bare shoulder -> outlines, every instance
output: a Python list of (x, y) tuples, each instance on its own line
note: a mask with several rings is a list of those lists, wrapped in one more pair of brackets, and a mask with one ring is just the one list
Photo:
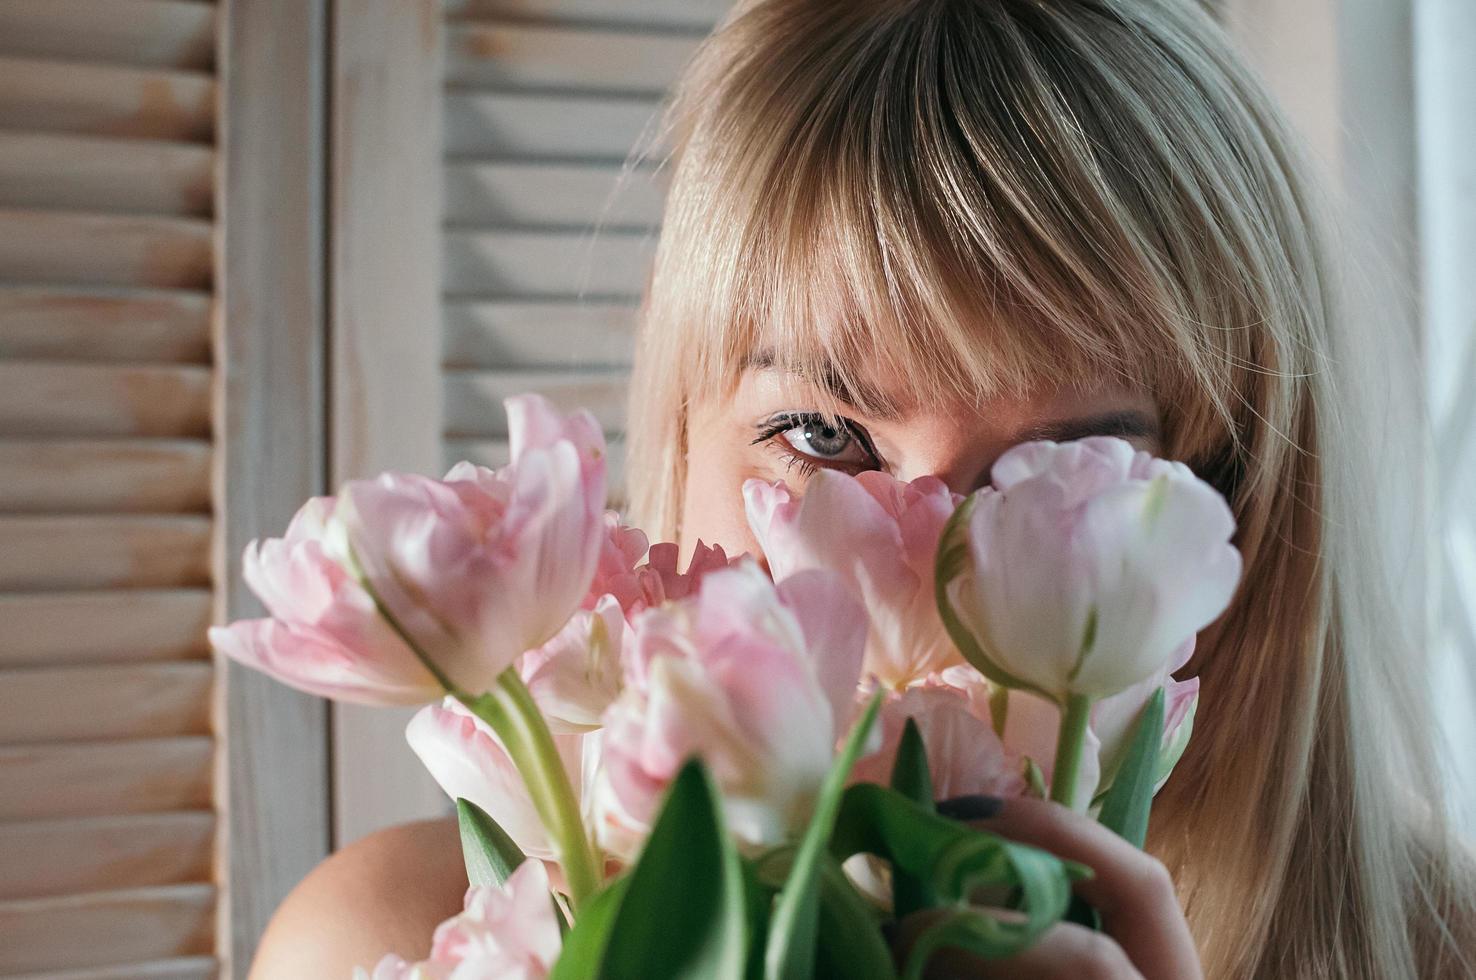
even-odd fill
[(460, 911), (467, 885), (455, 819), (413, 822), (379, 831), (338, 851), (320, 864), (283, 900), (262, 938), (250, 975), (253, 980), (319, 980), (324, 977), (350, 977), (355, 966), (371, 967), (389, 951), (412, 961), (427, 956), (435, 925)]

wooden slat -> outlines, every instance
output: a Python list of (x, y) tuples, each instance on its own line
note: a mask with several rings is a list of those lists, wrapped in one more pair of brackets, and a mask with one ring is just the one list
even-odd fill
[(206, 440), (26, 440), (0, 439), (0, 513), (117, 512), (208, 512), (211, 506), (211, 443)]
[[(468, 461), (478, 465), (496, 469), (506, 465), (510, 458), (509, 444), (506, 439), (474, 439), (454, 438), (443, 441), (443, 473), (459, 462)], [(611, 497), (618, 501), (623, 495), (625, 464), (625, 444), (623, 439), (614, 438), (607, 441), (609, 467), (607, 474), (607, 484), (611, 490)]]
[(583, 408), (590, 410), (608, 433), (623, 431), (626, 406), (627, 379), (623, 373), (600, 372), (478, 371), (446, 373), (445, 388), (446, 436), (453, 438), (498, 438), (507, 436), (503, 399), (526, 392), (540, 392), (565, 411)]
[(0, 516), (0, 590), (19, 591), (104, 589), (109, 588), (161, 588), (209, 585), (212, 518), (204, 515), (81, 515), (47, 516)]
[(442, 351), (445, 365), (450, 368), (556, 368), (625, 367), (631, 362), (636, 309), (630, 305), (600, 303), (492, 301), (445, 303)]
[(655, 100), (642, 98), (596, 98), (517, 94), (471, 94), (452, 92), (445, 97), (445, 146), (450, 157), (524, 157), (624, 161), (659, 107)]
[(209, 222), (187, 219), (39, 211), (0, 210), (0, 280), (195, 289), (209, 289), (212, 277), (212, 228)]
[(211, 801), (211, 773), (214, 748), (211, 737), (185, 737), (27, 746), (0, 746), (0, 784), (7, 788), (0, 796), (0, 820), (19, 820), (209, 808)]
[(0, 594), (0, 665), (8, 667), (192, 659), (207, 657), (206, 631), (212, 616), (212, 593), (206, 589), (183, 589), (41, 594)]
[(210, 433), (210, 369), (192, 366), (105, 365), (10, 361), (0, 363), (0, 436), (128, 436), (205, 437)]
[(697, 47), (695, 39), (676, 35), (547, 27), (513, 23), (461, 23), (450, 25), (447, 36), (447, 81), (457, 87), (529, 87), (652, 95), (658, 97), (675, 81), (681, 69)]
[[(101, 138), (61, 134), (0, 132), (0, 208), (49, 208), (185, 216), (208, 216), (212, 209), (214, 151), (199, 144)], [(0, 19), (6, 8), (0, 4)]]
[(220, 980), (220, 962), (210, 956), (190, 956), (112, 966), (105, 966), (12, 975), (6, 980)]
[(211, 141), (214, 130), (215, 83), (209, 76), (184, 72), (103, 66), (46, 60), (0, 57), (0, 128), (200, 142)]
[(198, 292), (113, 289), (69, 289), (0, 285), (0, 358), (208, 363), (211, 355), (210, 326), (211, 296)]
[(210, 880), (215, 819), (210, 812), (181, 812), (21, 822), (0, 824), (0, 865), (6, 872), (0, 879), (0, 900), (41, 897)]
[(76, 896), (0, 901), (0, 973), (70, 969), (207, 953), (211, 948), (215, 909), (215, 890), (208, 884), (182, 884)]
[(636, 233), (604, 232), (595, 235), (555, 232), (495, 231), (484, 232), (451, 230), (444, 235), (443, 290), (452, 296), (488, 296), (500, 293), (571, 298), (582, 296), (637, 299), (645, 286), (655, 245), (655, 236)]
[(442, 0), (446, 11), (455, 17), (519, 17), (558, 21), (588, 22), (624, 25), (647, 29), (653, 28), (679, 29), (691, 32), (706, 32), (732, 7), (732, 0)]
[(6, 706), (0, 713), (0, 742), (18, 744), (51, 741), (209, 734), (209, 696), (215, 673), (210, 662), (194, 662), (0, 670), (0, 702)]
[(103, 4), (93, 0), (9, 0), (0, 6), (0, 54), (158, 67), (209, 70), (214, 62), (214, 11), (211, 5), (183, 0), (111, 0)]
[(596, 225), (614, 228), (654, 228), (660, 220), (663, 194), (653, 174), (647, 169), (632, 169), (622, 174), (622, 168), (612, 165), (491, 163), (452, 163), (444, 171), (445, 220), (454, 226), (489, 225), (555, 226), (582, 230)]

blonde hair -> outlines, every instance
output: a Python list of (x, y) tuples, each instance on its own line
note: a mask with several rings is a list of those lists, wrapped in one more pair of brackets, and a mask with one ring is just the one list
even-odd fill
[(1285, 122), (1210, 15), (1190, 0), (759, 0), (740, 4), (688, 65), (652, 144), (665, 147), (670, 186), (652, 277), (643, 307), (631, 406), (629, 484), (636, 517), (654, 533), (674, 537), (683, 504), (687, 408), (696, 398), (721, 397), (760, 352), (803, 374), (836, 376), (869, 409), (884, 407), (866, 381), (878, 373), (907, 377), (921, 402), (972, 399), (1114, 377), (1151, 390), (1164, 412), (1165, 454), (1186, 461), (1225, 493), (1236, 513), (1247, 575), (1236, 605), (1203, 637), (1193, 663), (1205, 691), (1191, 747), (1157, 804), (1149, 847), (1171, 869), (1209, 977), (1417, 977), (1461, 969), (1448, 905), (1472, 898), (1453, 870), (1414, 684), (1418, 631), (1403, 628), (1372, 551), (1370, 474), (1355, 363), (1367, 345), (1337, 308), (1341, 292), (1327, 212)]

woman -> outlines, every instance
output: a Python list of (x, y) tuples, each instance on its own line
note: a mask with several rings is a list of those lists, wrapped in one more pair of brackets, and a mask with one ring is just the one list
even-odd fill
[[(678, 85), (660, 141), (671, 149), (670, 192), (637, 354), (629, 469), (636, 523), (658, 536), (754, 551), (738, 488), (750, 476), (801, 484), (814, 469), (885, 470), (903, 480), (934, 473), (962, 493), (986, 483), (991, 461), (1017, 441), (1112, 433), (1190, 465), (1232, 501), (1246, 573), (1236, 605), (1203, 636), (1186, 673), (1200, 676), (1205, 695), (1188, 752), (1156, 803), (1147, 856), (1049, 803), (1011, 802), (986, 825), (1094, 866), (1088, 897), (1104, 911), (1105, 936), (1063, 924), (1016, 963), (953, 963), (955, 976), (1454, 977), (1476, 975), (1472, 879), (1443, 834), (1408, 641), (1376, 561), (1371, 402), (1353, 359), (1373, 349), (1336, 310), (1338, 283), (1316, 201), (1285, 125), (1208, 14), (1191, 0), (760, 0), (742, 5), (703, 47)], [(289, 899), (262, 945), (258, 976), (336, 975), (387, 950), (422, 951), (435, 923), (460, 907), (454, 829), (430, 825), (384, 834), (335, 856)]]

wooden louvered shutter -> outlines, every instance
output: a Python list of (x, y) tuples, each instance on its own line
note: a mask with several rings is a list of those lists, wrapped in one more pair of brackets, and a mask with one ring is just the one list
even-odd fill
[(204, 632), (211, 622), (249, 614), (236, 565), (246, 538), (282, 526), (296, 504), (321, 486), (321, 123), (314, 66), (323, 63), (321, 0), (6, 0), (0, 4), (0, 976), (92, 978), (210, 977), (247, 958), (269, 910), (326, 850), (325, 719), (319, 703), (212, 661)]
[[(529, 390), (596, 411), (612, 439), (617, 482), (634, 309), (646, 282), (661, 209), (662, 193), (650, 172), (633, 173), (614, 194), (625, 162), (681, 67), (729, 6), (729, 0), (445, 0), (435, 23), (393, 0), (345, 0), (335, 24), (335, 313), (335, 480), (365, 475), (391, 465), (437, 473), (461, 458), (496, 467), (508, 459), (502, 398)], [(384, 825), (445, 807), (403, 744), (403, 717), (334, 707), (339, 842)]]

